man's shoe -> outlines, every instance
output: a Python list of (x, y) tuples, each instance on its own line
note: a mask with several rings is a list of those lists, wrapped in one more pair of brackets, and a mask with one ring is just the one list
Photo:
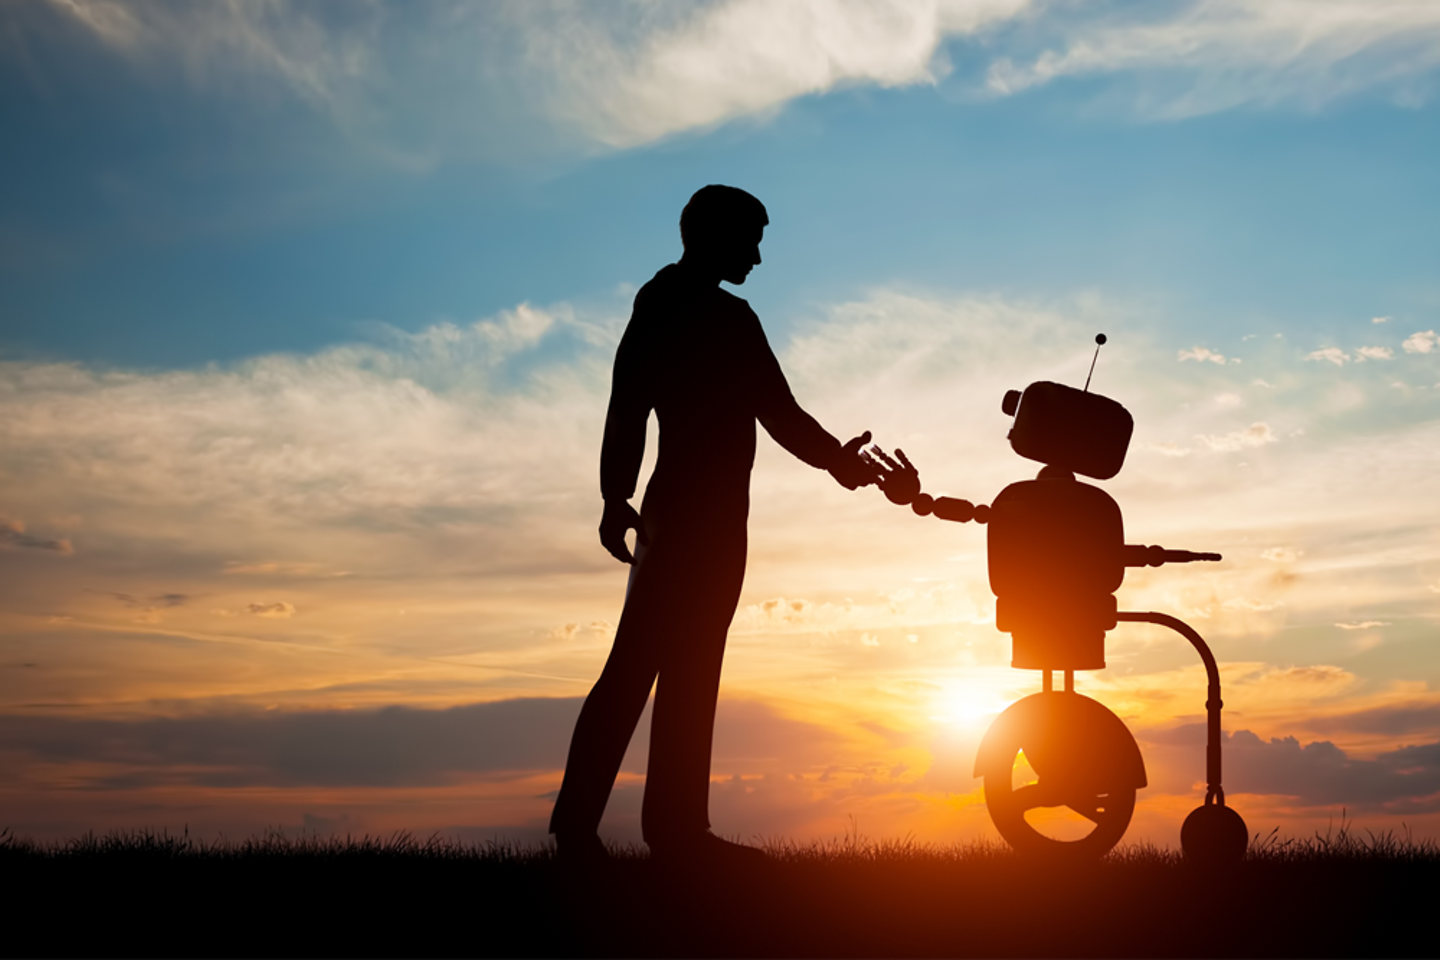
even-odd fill
[(648, 842), (653, 860), (668, 864), (702, 867), (747, 867), (762, 864), (769, 860), (769, 856), (760, 849), (726, 840), (706, 831), (695, 835)]
[(611, 858), (608, 850), (596, 833), (576, 835), (558, 832), (555, 836), (557, 860), (562, 864), (587, 866), (608, 862)]

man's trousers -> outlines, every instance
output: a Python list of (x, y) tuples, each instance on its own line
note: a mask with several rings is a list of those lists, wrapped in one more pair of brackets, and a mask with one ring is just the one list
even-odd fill
[(656, 689), (641, 824), (647, 844), (685, 838), (709, 830), (708, 793), (714, 720), (726, 637), (740, 594), (746, 558), (746, 535), (744, 515), (723, 523), (713, 516), (658, 524), (652, 514), (645, 517), (649, 541), (637, 561), (610, 655), (577, 720), (550, 827), (552, 833), (587, 835), (596, 831), (628, 745), (653, 685)]

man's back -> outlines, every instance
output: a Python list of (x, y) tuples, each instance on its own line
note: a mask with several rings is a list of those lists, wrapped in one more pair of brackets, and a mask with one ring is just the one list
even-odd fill
[(757, 317), (744, 300), (692, 276), (684, 267), (673, 264), (662, 269), (636, 296), (634, 312), (616, 354), (609, 414), (601, 462), (603, 496), (627, 498), (635, 489), (648, 412), (655, 409), (660, 427), (660, 445), (656, 468), (646, 499), (660, 498), (657, 506), (680, 496), (699, 498), (711, 506), (744, 508), (756, 445), (755, 419), (794, 401)]

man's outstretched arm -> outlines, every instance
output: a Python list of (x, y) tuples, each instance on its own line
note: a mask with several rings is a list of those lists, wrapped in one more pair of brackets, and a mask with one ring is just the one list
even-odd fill
[(843, 445), (811, 416), (786, 391), (786, 395), (767, 412), (759, 416), (759, 422), (778, 443), (798, 458), (815, 467), (826, 470), (842, 485), (852, 490), (877, 481), (876, 469), (862, 458), (861, 449), (872, 439), (869, 431)]

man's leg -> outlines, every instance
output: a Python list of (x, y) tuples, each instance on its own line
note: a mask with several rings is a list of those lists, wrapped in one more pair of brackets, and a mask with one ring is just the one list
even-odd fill
[(688, 543), (683, 565), (684, 583), (675, 583), (666, 605), (674, 619), (661, 650), (642, 815), (642, 831), (650, 846), (688, 842), (709, 831), (708, 800), (714, 722), (726, 637), (737, 605), (744, 574), (746, 544), (743, 524), (738, 530), (711, 531), (699, 542)]
[(646, 550), (644, 562), (637, 564), (610, 654), (600, 676), (584, 703), (573, 734), (560, 790), (552, 814), (550, 833), (581, 838), (595, 835), (625, 752), (658, 672), (661, 624), (657, 622), (664, 597), (663, 577), (659, 576), (665, 565), (665, 551)]

